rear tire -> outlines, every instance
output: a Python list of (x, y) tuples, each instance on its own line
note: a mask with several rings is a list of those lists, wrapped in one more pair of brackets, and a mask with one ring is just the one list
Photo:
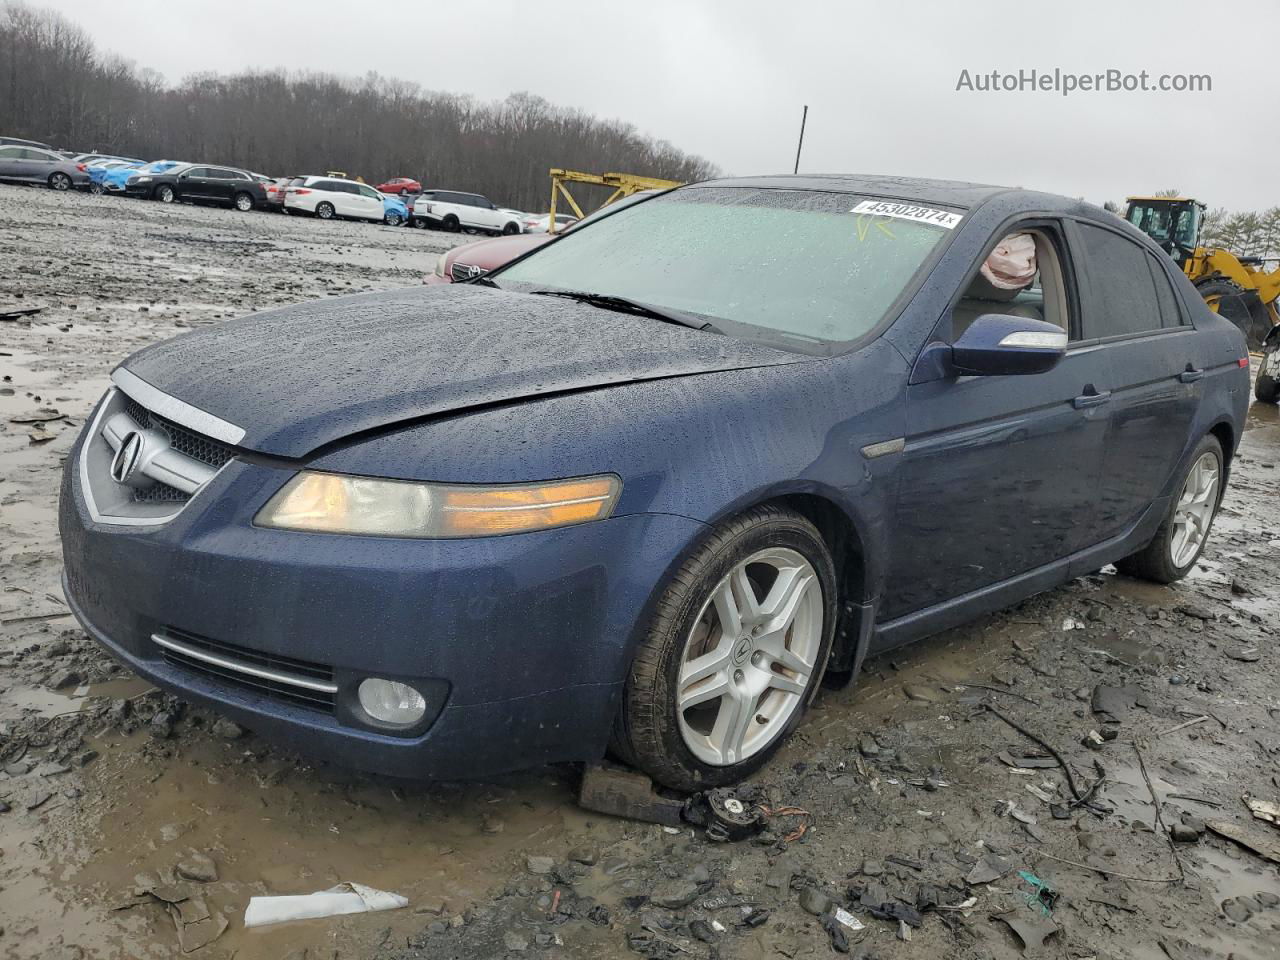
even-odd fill
[[(1188, 470), (1177, 488), (1179, 492), (1170, 504), (1165, 517), (1151, 542), (1143, 549), (1115, 563), (1117, 568), (1124, 575), (1164, 584), (1182, 579), (1194, 566), (1204, 549), (1223, 493), (1224, 452), (1216, 437), (1208, 435), (1201, 440), (1193, 453)], [(1215, 477), (1206, 514), (1194, 522), (1188, 519), (1188, 513), (1195, 509), (1194, 499), (1203, 492), (1195, 481), (1197, 470), (1207, 463), (1211, 464)], [(1199, 540), (1191, 545), (1180, 539), (1185, 531), (1198, 531)]]
[(63, 192), (69, 190), (73, 183), (67, 174), (60, 172), (53, 172), (48, 179), (48, 186), (55, 191)]
[(443, 229), (447, 232), (460, 232), (461, 228), (460, 222), (457, 217), (450, 215), (444, 218), (442, 222)]
[(323, 220), (331, 220), (335, 214), (335, 209), (331, 203), (327, 202), (321, 202), (316, 206), (315, 211), (316, 216)]
[(501, 233), (504, 235), (513, 235), (520, 232), (520, 227), (517, 223), (509, 222), (503, 226)]
[(1272, 404), (1280, 403), (1280, 339), (1274, 336), (1264, 346), (1259, 371), (1256, 378), (1254, 391), (1256, 399), (1261, 402)]
[(1256, 291), (1246, 289), (1233, 281), (1217, 278), (1197, 285), (1196, 289), (1214, 311), (1237, 326), (1245, 336), (1248, 348), (1253, 351), (1259, 349), (1266, 331), (1261, 329), (1253, 312), (1266, 313)]
[[(716, 527), (667, 583), (633, 661), (611, 747), (616, 755), (646, 772), (656, 782), (681, 790), (695, 790), (737, 782), (763, 766), (801, 721), (818, 687), (831, 647), (838, 603), (834, 564), (819, 531), (803, 516), (776, 506), (761, 506)], [(694, 666), (701, 659), (707, 672)]]
[(255, 204), (252, 196), (246, 192), (238, 192), (233, 199), (233, 205), (236, 210), (242, 212), (247, 212), (252, 210)]

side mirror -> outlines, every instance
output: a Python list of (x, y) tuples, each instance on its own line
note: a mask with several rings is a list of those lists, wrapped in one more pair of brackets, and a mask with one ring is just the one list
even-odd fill
[(969, 375), (1017, 375), (1041, 373), (1053, 368), (1065, 355), (1068, 342), (1067, 333), (1057, 326), (1038, 320), (1001, 314), (983, 314), (976, 318), (951, 347), (951, 363), (957, 373)]

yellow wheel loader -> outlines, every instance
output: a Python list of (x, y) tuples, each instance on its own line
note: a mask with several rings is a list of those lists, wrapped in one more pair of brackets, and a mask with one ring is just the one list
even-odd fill
[(1128, 197), (1125, 219), (1156, 241), (1179, 265), (1210, 307), (1239, 326), (1246, 336), (1250, 350), (1263, 352), (1263, 362), (1255, 389), (1258, 399), (1273, 403), (1280, 399), (1280, 307), (1280, 268), (1265, 271), (1263, 258), (1238, 256), (1226, 250), (1201, 246), (1205, 205), (1190, 197)]

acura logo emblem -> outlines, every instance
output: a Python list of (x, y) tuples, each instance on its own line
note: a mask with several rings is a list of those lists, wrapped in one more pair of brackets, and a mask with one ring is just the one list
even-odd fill
[(136, 431), (132, 431), (125, 435), (120, 446), (114, 455), (110, 465), (110, 475), (117, 484), (128, 484), (135, 474), (140, 464), (144, 447), (144, 438), (142, 434)]

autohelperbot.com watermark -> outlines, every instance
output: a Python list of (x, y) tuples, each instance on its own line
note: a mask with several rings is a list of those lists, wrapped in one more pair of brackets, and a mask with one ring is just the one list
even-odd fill
[(1129, 71), (1114, 68), (1088, 73), (1068, 71), (1057, 68), (1046, 70), (1027, 68), (1014, 71), (978, 71), (965, 68), (960, 71), (955, 87), (956, 92), (994, 93), (1015, 92), (1055, 93), (1065, 97), (1078, 92), (1093, 93), (1212, 93), (1212, 76), (1208, 74), (1169, 73), (1155, 73), (1147, 70)]

